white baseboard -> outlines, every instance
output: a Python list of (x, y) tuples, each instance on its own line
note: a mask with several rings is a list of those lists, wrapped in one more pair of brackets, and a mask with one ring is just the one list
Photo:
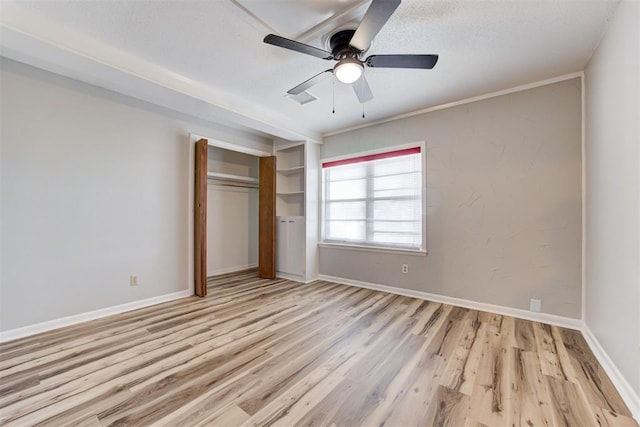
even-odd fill
[(57, 319), (36, 324), (0, 332), (0, 344), (9, 341), (64, 327), (100, 318), (154, 305), (190, 296), (192, 295), (192, 290), (188, 289), (172, 293), (110, 307)]
[(280, 272), (276, 271), (276, 277), (278, 278), (290, 280), (302, 283), (309, 283), (307, 282), (306, 282), (303, 276), (292, 274)]
[(226, 274), (250, 269), (255, 268), (259, 265), (255, 264), (250, 264), (224, 268), (217, 269), (210, 271), (207, 272), (207, 277)]
[(640, 423), (640, 397), (618, 369), (587, 325), (583, 323), (582, 332), (585, 339), (601, 366), (602, 366), (631, 412), (635, 420)]
[(526, 310), (480, 302), (459, 298), (400, 288), (384, 285), (325, 275), (320, 274), (318, 279), (333, 282), (380, 291), (421, 299), (467, 308), (489, 312), (558, 326), (581, 331), (583, 324), (580, 319), (575, 319), (544, 313), (533, 312)]
[(315, 281), (320, 280), (319, 276), (317, 276), (313, 278), (308, 278), (303, 282), (306, 284), (311, 283)]
[(292, 274), (280, 272), (276, 271), (276, 277), (279, 278), (290, 280), (298, 282), (307, 284), (320, 279), (318, 278), (320, 277), (310, 278), (306, 278), (303, 276)]

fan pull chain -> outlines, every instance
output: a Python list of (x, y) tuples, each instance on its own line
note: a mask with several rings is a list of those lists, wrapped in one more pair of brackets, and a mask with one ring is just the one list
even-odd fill
[[(362, 92), (364, 92), (365, 82), (364, 76), (358, 81), (360, 81), (361, 89)], [(365, 103), (363, 102), (361, 103), (362, 107), (362, 119), (366, 118), (365, 117)]]
[(335, 114), (335, 79), (333, 79), (332, 82), (332, 114)]

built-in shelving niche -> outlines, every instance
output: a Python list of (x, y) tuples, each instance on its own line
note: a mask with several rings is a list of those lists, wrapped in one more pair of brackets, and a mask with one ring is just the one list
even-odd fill
[(276, 211), (278, 216), (305, 216), (305, 142), (284, 145), (277, 147), (275, 151), (276, 157), (277, 172), (276, 181)]

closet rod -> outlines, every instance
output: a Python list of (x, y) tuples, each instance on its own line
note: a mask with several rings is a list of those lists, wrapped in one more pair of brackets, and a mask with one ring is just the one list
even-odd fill
[(253, 188), (258, 189), (260, 185), (256, 184), (246, 184), (234, 182), (224, 181), (226, 180), (213, 179), (209, 178), (208, 182), (214, 183), (217, 185), (231, 187), (249, 188)]

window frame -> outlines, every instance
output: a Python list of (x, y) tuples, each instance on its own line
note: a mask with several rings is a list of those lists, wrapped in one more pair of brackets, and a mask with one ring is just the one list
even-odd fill
[[(320, 162), (321, 171), (320, 200), (320, 241), (319, 246), (324, 247), (332, 247), (355, 250), (389, 253), (402, 253), (416, 255), (426, 255), (427, 251), (426, 238), (427, 238), (426, 211), (427, 207), (426, 196), (426, 141), (419, 141), (407, 144), (388, 146), (379, 149), (356, 152), (324, 159)], [(401, 246), (362, 242), (354, 242), (335, 240), (327, 240), (326, 235), (326, 223), (328, 204), (326, 199), (327, 185), (325, 173), (325, 168), (321, 166), (326, 163), (334, 162), (369, 156), (374, 156), (391, 152), (420, 147), (421, 173), (421, 217), (422, 239), (421, 248), (415, 249)]]

